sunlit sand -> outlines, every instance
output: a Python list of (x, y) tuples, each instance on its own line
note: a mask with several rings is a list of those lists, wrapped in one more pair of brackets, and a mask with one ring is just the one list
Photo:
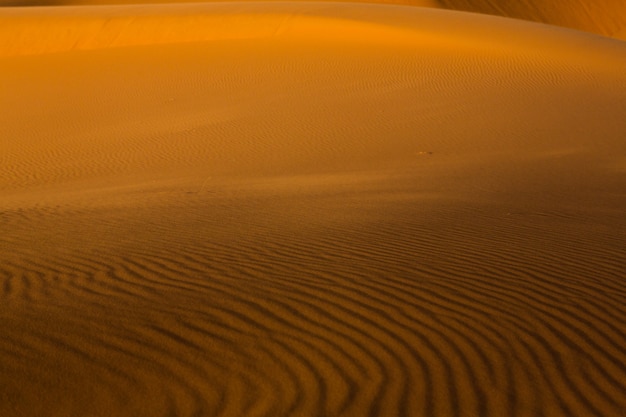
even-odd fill
[(626, 407), (626, 157), (626, 42), (566, 28), (438, 8), (350, 3), (241, 3), (5, 8), (0, 14), (0, 416), (383, 416), (595, 416), (620, 417)]
[[(539, 22), (596, 33), (606, 36), (626, 39), (626, 7), (623, 0), (596, 0), (592, 2), (585, 0), (437, 0), (345, 0), (351, 2), (404, 5), (424, 7), (431, 7), (480, 13)], [(171, 0), (0, 0), (0, 7), (5, 6), (98, 5), (133, 4), (213, 2), (221, 0), (185, 0), (181, 1)]]

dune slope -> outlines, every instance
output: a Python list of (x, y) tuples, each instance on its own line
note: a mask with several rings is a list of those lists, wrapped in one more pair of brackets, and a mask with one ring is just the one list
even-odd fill
[(0, 11), (0, 373), (0, 415), (15, 416), (537, 416), (619, 416), (626, 407), (625, 217), (626, 46), (619, 41), (513, 20), (431, 9), (351, 4), (228, 4), (10, 9)]
[[(132, 5), (145, 4), (165, 4), (188, 3), (196, 3), (221, 2), (217, 0), (187, 0), (183, 1), (171, 0), (0, 0), (0, 7), (21, 7), (44, 6), (69, 6), (92, 5), (121, 5), (128, 4)], [(439, 0), (347, 0), (347, 2), (366, 3), (388, 4), (409, 5), (421, 7), (440, 7)], [(247, 0), (250, 1), (264, 1), (262, 0)], [(236, 2), (240, 0), (233, 0)]]
[(439, 0), (442, 6), (449, 9), (503, 16), (534, 21), (577, 29), (625, 39), (621, 33), (626, 27), (626, 4), (620, 0), (599, 0), (592, 2), (581, 0), (537, 0), (515, 1), (489, 0)]
[[(591, 2), (584, 0), (521, 0), (515, 1), (493, 0), (347, 0), (363, 3), (371, 3), (405, 5), (424, 7), (435, 7), (515, 18), (538, 22), (581, 30), (626, 40), (624, 33), (626, 29), (626, 6), (622, 0), (598, 0)], [(71, 5), (98, 5), (158, 3), (179, 3), (175, 0), (26, 0), (0, 0), (0, 6), (48, 6)], [(206, 2), (206, 0), (186, 0), (182, 3), (195, 2)]]

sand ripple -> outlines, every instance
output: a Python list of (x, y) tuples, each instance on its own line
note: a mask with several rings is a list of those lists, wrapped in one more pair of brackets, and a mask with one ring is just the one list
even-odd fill
[[(373, 415), (532, 415), (541, 410), (562, 416), (619, 415), (624, 406), (624, 298), (626, 290), (623, 279), (624, 249), (604, 244), (605, 232), (588, 233), (583, 242), (565, 221), (546, 224), (526, 216), (503, 216), (493, 207), (441, 208), (424, 221), (424, 209), (415, 209), (415, 202), (398, 203), (381, 218), (320, 226), (317, 217), (301, 213), (291, 219), (270, 203), (279, 197), (296, 206), (304, 196), (270, 196), (252, 208), (242, 199), (238, 219), (229, 219), (230, 209), (202, 199), (174, 206), (128, 212), (30, 213), (7, 229), (2, 246), (12, 235), (40, 239), (48, 233), (68, 236), (60, 249), (37, 252), (37, 244), (12, 243), (13, 253), (3, 255), (3, 337), (0, 345), (3, 371), (15, 376), (5, 384), (5, 412), (33, 412), (23, 395), (41, 396), (51, 407), (44, 415), (60, 415), (88, 409), (95, 415)], [(341, 198), (307, 198), (311, 210), (318, 213)], [(93, 242), (88, 247), (72, 236), (79, 227)], [(285, 228), (279, 218), (299, 225)], [(351, 214), (328, 211), (328, 217)], [(490, 234), (482, 239), (480, 231), (489, 228)], [(123, 242), (116, 239), (117, 233), (128, 236)]]
[[(598, 37), (485, 17), (379, 6), (297, 6), (284, 3), (274, 10), (270, 4), (233, 6), (233, 14), (220, 15), (229, 5), (192, 7), (180, 15), (157, 12), (168, 42), (139, 23), (112, 43), (76, 50), (71, 32), (42, 54), (4, 56), (0, 61), (1, 104), (0, 129), (0, 416), (258, 416), (438, 416), (507, 416), (620, 417), (626, 408), (626, 244), (624, 153), (626, 78), (623, 44)], [(265, 28), (231, 26), (227, 34), (247, 32), (246, 39), (221, 38), (188, 22), (199, 7), (209, 21), (239, 22), (241, 8), (264, 14), (267, 23), (286, 22), (281, 33), (267, 37)], [(28, 46), (38, 39), (24, 25), (21, 40)], [(350, 36), (334, 38), (350, 21)], [(314, 36), (321, 27), (329, 30), (318, 40)], [(177, 27), (191, 30), (177, 39)]]

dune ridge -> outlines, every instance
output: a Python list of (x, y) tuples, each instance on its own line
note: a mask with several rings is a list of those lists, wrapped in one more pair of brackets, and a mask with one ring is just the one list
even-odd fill
[[(626, 48), (622, 42), (576, 32), (504, 19), (429, 9), (358, 5), (267, 4), (43, 9), (0, 11), (0, 30), (21, 16), (20, 23), (0, 35), (0, 40), (21, 38), (0, 56), (0, 348), (0, 415), (23, 416), (429, 416), (619, 416), (626, 407), (626, 317), (624, 188)], [(60, 21), (77, 23), (77, 32), (62, 33), (60, 23), (40, 50), (42, 21), (54, 28)], [(192, 25), (195, 19), (223, 19), (220, 29)], [(100, 38), (105, 21), (113, 22), (115, 42)], [(351, 33), (339, 38), (334, 34), (348, 22)], [(330, 30), (325, 37), (311, 36), (322, 28)]]
[[(620, 39), (625, 39), (623, 32), (626, 27), (626, 8), (621, 0), (602, 0), (596, 1), (592, 4), (584, 0), (560, 0), (556, 1), (532, 0), (510, 2), (498, 0), (356, 0), (361, 3), (391, 4), (424, 7), (433, 7), (487, 14), (539, 22), (586, 31)], [(0, 6), (28, 6), (95, 5), (177, 3), (171, 0), (156, 0), (148, 2), (141, 0), (0, 0)], [(191, 0), (195, 2), (200, 0)]]
[[(224, 40), (274, 38), (289, 37), (295, 39), (326, 40), (341, 36), (342, 41), (365, 34), (369, 43), (382, 36), (382, 41), (406, 42), (418, 33), (411, 27), (398, 24), (396, 12), (389, 15), (387, 7), (368, 6), (366, 13), (359, 16), (352, 13), (349, 5), (330, 6), (326, 7), (310, 3), (297, 6), (287, 3), (269, 3), (260, 2), (249, 4), (227, 3), (178, 5), (174, 4), (156, 5), (128, 5), (97, 8), (89, 6), (60, 8), (6, 9), (0, 14), (2, 45), (0, 51), (0, 56), (7, 56), (132, 46), (202, 42)], [(378, 19), (370, 19), (373, 10), (381, 13)], [(319, 31), (320, 24), (324, 25), (325, 31)]]
[[(448, 38), (448, 46), (462, 47), (462, 39), (469, 30), (474, 34), (468, 47), (477, 48), (481, 44), (489, 48), (508, 48), (503, 42), (516, 42), (518, 48), (526, 47), (535, 48), (543, 42), (549, 42), (548, 48), (566, 48), (576, 53), (578, 46), (576, 42), (589, 43), (588, 36), (574, 35), (551, 28), (529, 32), (523, 23), (505, 21), (486, 16), (474, 16), (468, 18), (462, 14), (448, 12), (448, 20), (457, 24), (439, 25), (440, 10), (423, 10), (418, 15), (410, 8), (401, 6), (397, 11), (392, 7), (377, 5), (363, 5), (356, 8), (349, 4), (318, 4), (314, 2), (288, 3), (255, 2), (241, 3), (228, 3), (140, 5), (130, 5), (99, 7), (83, 6), (58, 8), (0, 9), (0, 36), (3, 40), (0, 50), (0, 56), (8, 56), (133, 46), (201, 42), (235, 39), (286, 38), (326, 41), (334, 38), (341, 42), (363, 38), (365, 42), (383, 42), (401, 44), (428, 37), (433, 44), (444, 48)], [(504, 29), (511, 34), (503, 41), (496, 36)], [(398, 17), (403, 10), (408, 17)], [(322, 24), (325, 30), (318, 30)]]
[(626, 26), (626, 6), (620, 0), (602, 0), (591, 3), (583, 0), (564, 0), (550, 1), (542, 0), (511, 2), (495, 0), (440, 0), (440, 4), (447, 9), (462, 10), (478, 13), (484, 13), (540, 22), (554, 25), (567, 27), (624, 39), (620, 33)]

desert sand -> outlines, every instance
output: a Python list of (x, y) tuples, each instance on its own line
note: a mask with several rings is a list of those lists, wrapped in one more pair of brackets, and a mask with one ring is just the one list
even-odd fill
[(571, 28), (625, 39), (624, 34), (620, 32), (626, 28), (626, 3), (621, 0), (520, 0), (514, 1), (492, 0), (438, 0), (438, 6), (454, 10), (458, 10), (502, 16), (533, 21)]
[(626, 42), (579, 31), (497, 17), (432, 8), (348, 3), (242, 3), (8, 8), (0, 10), (0, 416), (204, 417), (213, 416), (438, 416), (621, 417), (626, 404)]
[[(344, 0), (351, 2), (375, 3), (405, 5), (424, 7), (434, 7), (500, 16), (539, 22), (581, 30), (626, 40), (626, 5), (623, 0), (494, 0)], [(72, 0), (0, 0), (0, 7), (13, 6), (105, 5), (128, 4), (178, 3), (224, 1), (221, 0)]]

